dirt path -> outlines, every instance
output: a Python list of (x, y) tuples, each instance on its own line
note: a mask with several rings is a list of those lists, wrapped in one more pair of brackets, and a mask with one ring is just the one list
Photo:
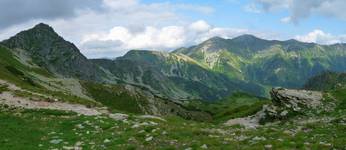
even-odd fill
[(241, 118), (237, 118), (229, 120), (225, 123), (224, 124), (224, 125), (229, 126), (237, 125), (241, 125), (247, 128), (255, 128), (260, 126), (260, 118), (262, 118), (264, 114), (263, 110), (260, 111), (255, 114), (251, 116)]
[(19, 97), (14, 96), (12, 93), (8, 92), (3, 92), (0, 96), (0, 104), (5, 104), (10, 106), (21, 107), (28, 109), (50, 109), (68, 111), (77, 112), (75, 113), (86, 115), (88, 116), (101, 115), (102, 113), (95, 109), (91, 108), (87, 108), (86, 106), (77, 104), (72, 104), (60, 102), (53, 102), (37, 101), (33, 101), (25, 98)]
[[(0, 84), (3, 85), (7, 85), (7, 87), (9, 91), (3, 92), (0, 95), (0, 104), (5, 104), (10, 106), (21, 107), (28, 109), (50, 109), (68, 111), (76, 112), (76, 113), (85, 115), (89, 116), (100, 115), (105, 111), (98, 110), (97, 108), (87, 108), (86, 106), (78, 104), (73, 104), (62, 102), (55, 102), (39, 101), (35, 101), (31, 100), (28, 98), (15, 96), (12, 92), (17, 90), (22, 91), (26, 91), (15, 85), (3, 80), (0, 80)], [(36, 93), (31, 93), (35, 95), (41, 95), (42, 97), (42, 94)]]
[(259, 120), (253, 116), (248, 116), (250, 117), (238, 118), (232, 119), (227, 121), (224, 125), (229, 126), (237, 125), (241, 125), (247, 128), (255, 128), (259, 126)]

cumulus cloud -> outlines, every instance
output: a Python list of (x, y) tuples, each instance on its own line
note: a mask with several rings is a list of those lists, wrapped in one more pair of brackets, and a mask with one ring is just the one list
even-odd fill
[(197, 21), (193, 23), (189, 26), (190, 29), (195, 31), (198, 32), (203, 32), (208, 31), (211, 27), (211, 25), (210, 25), (206, 22), (204, 20), (201, 20)]
[(163, 50), (169, 51), (181, 47), (196, 44), (198, 44), (212, 37), (217, 36), (225, 38), (232, 38), (244, 34), (255, 34), (258, 36), (263, 37), (264, 35), (244, 29), (232, 28), (221, 28), (215, 27), (202, 20), (201, 20), (182, 26), (168, 26), (160, 27), (146, 26), (143, 30), (139, 31), (134, 31), (129, 28), (122, 26), (116, 26), (111, 29), (106, 33), (95, 33), (84, 36), (81, 45), (84, 49), (88, 49), (89, 55), (96, 56), (93, 53), (99, 52), (112, 54), (117, 51), (118, 56), (122, 55), (129, 50), (134, 49), (140, 49)]
[(275, 0), (254, 0), (254, 2), (258, 5), (262, 6), (263, 9), (267, 11), (274, 11), (287, 10), (290, 12), (290, 16), (284, 17), (286, 18), (280, 19), (284, 22), (289, 22), (297, 24), (298, 23), (302, 20), (307, 18), (311, 16), (312, 15), (319, 15), (329, 17), (334, 17), (340, 19), (346, 20), (346, 13), (343, 12), (346, 8), (346, 1), (344, 0), (279, 0), (281, 1)]
[(330, 44), (341, 43), (345, 43), (346, 41), (346, 35), (338, 35), (340, 36), (333, 35), (329, 33), (325, 33), (324, 31), (316, 29), (316, 30), (313, 31), (305, 35), (299, 35), (294, 38), (296, 39), (303, 42), (317, 43), (322, 44)]

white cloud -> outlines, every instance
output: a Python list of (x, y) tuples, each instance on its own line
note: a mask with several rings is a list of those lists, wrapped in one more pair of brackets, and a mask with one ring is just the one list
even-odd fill
[(200, 21), (197, 21), (193, 23), (189, 26), (190, 29), (198, 32), (203, 32), (208, 31), (211, 27), (208, 23), (203, 20), (198, 20)]
[(290, 23), (291, 21), (291, 17), (285, 17), (280, 20), (282, 23)]
[[(186, 40), (185, 36), (185, 28), (178, 26), (170, 26), (158, 28), (151, 26), (147, 26), (143, 31), (137, 32), (132, 31), (124, 27), (118, 26), (113, 28), (106, 34), (100, 33), (102, 34), (95, 34), (87, 35), (82, 39), (81, 47), (87, 50), (86, 53), (94, 55), (95, 51), (102, 52), (107, 52), (111, 54), (117, 51), (117, 54), (112, 57), (123, 55), (127, 51), (133, 49), (152, 49), (161, 50), (175, 48), (184, 45)], [(117, 44), (111, 44), (115, 42)]]
[[(260, 37), (265, 37), (270, 35), (251, 31), (246, 29), (230, 28), (225, 28), (213, 27), (203, 20), (200, 20), (186, 25), (180, 26), (170, 26), (158, 27), (148, 26), (140, 31), (134, 31), (129, 28), (122, 26), (117, 26), (110, 29), (108, 33), (95, 33), (84, 36), (81, 45), (84, 49), (88, 49), (91, 55), (96, 56), (92, 54), (99, 50), (103, 53), (107, 53), (112, 54), (117, 51), (118, 56), (122, 55), (128, 51), (128, 50), (135, 49), (164, 50), (167, 51), (175, 49), (180, 47), (194, 45), (204, 41), (212, 37), (217, 36), (225, 38), (232, 38), (244, 34), (254, 34)], [(107, 48), (105, 45), (111, 46)], [(112, 42), (117, 43), (112, 45)]]
[(103, 3), (104, 7), (112, 9), (124, 9), (138, 5), (139, 5), (139, 4), (138, 0), (103, 0)]
[(173, 5), (175, 8), (185, 10), (193, 11), (205, 14), (211, 14), (215, 11), (212, 7), (206, 6), (202, 6), (187, 4), (176, 4), (178, 5)]
[(338, 36), (330, 34), (331, 33), (325, 33), (324, 31), (316, 29), (316, 30), (313, 31), (305, 35), (299, 35), (294, 38), (296, 39), (303, 42), (317, 43), (322, 44), (330, 44), (341, 43), (346, 42), (346, 35), (338, 35)]

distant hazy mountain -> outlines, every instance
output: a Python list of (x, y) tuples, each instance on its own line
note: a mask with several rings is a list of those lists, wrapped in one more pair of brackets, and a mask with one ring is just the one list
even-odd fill
[(261, 39), (251, 35), (244, 35), (231, 39), (224, 39), (219, 37), (215, 37), (204, 42), (198, 45), (187, 48), (181, 48), (174, 51), (173, 53), (177, 53), (184, 54), (213, 70), (225, 74), (231, 78), (254, 82), (271, 86), (280, 86), (292, 88), (302, 87), (305, 82), (311, 77), (320, 73), (326, 70), (337, 71), (346, 71), (346, 44), (322, 45), (311, 43), (305, 43), (294, 40), (283, 41), (269, 40)]

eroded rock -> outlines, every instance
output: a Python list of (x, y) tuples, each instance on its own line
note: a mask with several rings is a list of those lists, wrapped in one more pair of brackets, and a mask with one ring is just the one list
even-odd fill
[(254, 115), (243, 118), (239, 118), (228, 120), (224, 125), (230, 126), (238, 124), (250, 128), (256, 128), (259, 124), (263, 124), (267, 122), (286, 119), (292, 115), (303, 114), (309, 111), (313, 111), (320, 107), (322, 103), (323, 96), (321, 92), (313, 91), (302, 90), (298, 90), (279, 88), (273, 88), (270, 93), (272, 100), (272, 104), (268, 105), (264, 105), (262, 110), (258, 112)]
[(313, 91), (302, 90), (298, 90), (279, 88), (273, 88), (271, 92), (270, 93), (272, 100), (272, 104), (263, 106), (262, 115), (262, 117), (260, 117), (260, 122), (264, 123), (269, 121), (286, 119), (287, 118), (292, 115), (299, 114), (303, 114), (309, 111), (311, 111), (316, 110), (320, 105), (321, 107), (322, 103), (323, 96), (321, 92)]
[(313, 109), (321, 105), (321, 101), (323, 97), (321, 92), (314, 91), (300, 90), (296, 90), (280, 88), (273, 88), (271, 92), (270, 93), (272, 100), (273, 104), (280, 107), (284, 107), (293, 111), (300, 111), (305, 108), (311, 108)]

